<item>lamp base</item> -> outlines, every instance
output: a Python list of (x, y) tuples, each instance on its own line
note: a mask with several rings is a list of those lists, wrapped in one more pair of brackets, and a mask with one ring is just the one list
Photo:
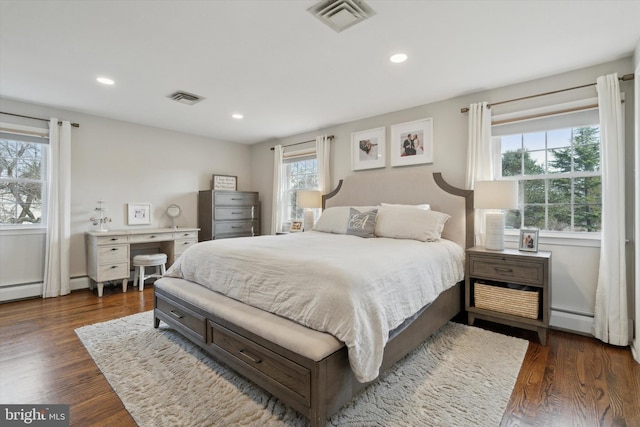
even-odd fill
[(487, 213), (485, 219), (486, 230), (485, 245), (485, 249), (500, 251), (504, 250), (504, 237), (505, 217), (504, 213)]
[(309, 231), (313, 229), (314, 225), (314, 214), (313, 210), (307, 209), (304, 212), (304, 231)]

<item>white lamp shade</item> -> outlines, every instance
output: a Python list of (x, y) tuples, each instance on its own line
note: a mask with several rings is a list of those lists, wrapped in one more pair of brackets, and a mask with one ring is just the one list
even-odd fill
[(516, 181), (511, 181), (502, 180), (498, 181), (477, 181), (474, 185), (474, 208), (479, 209), (516, 209), (518, 205), (518, 189)]
[(322, 195), (321, 191), (315, 190), (301, 190), (297, 192), (297, 206), (300, 208), (322, 208)]

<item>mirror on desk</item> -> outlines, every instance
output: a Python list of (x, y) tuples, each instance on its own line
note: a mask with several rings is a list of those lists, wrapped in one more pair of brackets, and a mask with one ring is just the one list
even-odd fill
[(172, 224), (172, 228), (178, 228), (175, 224), (175, 219), (180, 215), (182, 211), (179, 205), (175, 204), (172, 204), (168, 206), (166, 210), (166, 214), (171, 218)]

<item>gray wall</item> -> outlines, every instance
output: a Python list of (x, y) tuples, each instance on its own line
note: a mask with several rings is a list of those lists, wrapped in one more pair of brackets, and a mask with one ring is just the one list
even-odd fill
[[(112, 229), (127, 229), (127, 203), (152, 203), (152, 225), (139, 227), (168, 227), (171, 223), (164, 211), (169, 204), (178, 203), (184, 211), (176, 222), (179, 227), (197, 226), (197, 191), (209, 188), (212, 173), (238, 176), (238, 190), (249, 190), (251, 181), (250, 150), (248, 146), (114, 120), (6, 99), (0, 99), (0, 111), (45, 118), (54, 117), (80, 123), (80, 128), (72, 128), (71, 213), (71, 277), (82, 279), (71, 286), (78, 287), (87, 286), (84, 232), (95, 228), (88, 222), (99, 199), (106, 201), (107, 215), (114, 219), (108, 226)], [(44, 232), (30, 232), (0, 231), (0, 293), (15, 296), (16, 289), (11, 290), (8, 286), (31, 283), (36, 287), (43, 281)], [(47, 124), (1, 115), (0, 121), (43, 127)]]
[[(252, 146), (251, 151), (251, 163), (255, 179), (253, 183), (254, 190), (260, 191), (262, 202), (262, 229), (265, 234), (270, 230), (272, 198), (273, 155), (269, 148), (277, 143), (288, 144), (313, 139), (320, 134), (331, 134), (336, 136), (332, 144), (332, 179), (335, 187), (339, 179), (354, 173), (365, 174), (369, 171), (351, 171), (350, 133), (385, 126), (389, 142), (391, 125), (429, 117), (433, 117), (434, 135), (434, 164), (406, 167), (441, 173), (453, 185), (464, 187), (468, 133), (467, 114), (460, 114), (460, 108), (475, 102), (486, 101), (491, 103), (595, 82), (598, 76), (616, 72), (621, 75), (633, 72), (632, 58), (620, 60), (523, 83), (487, 90), (434, 103), (339, 125)], [(553, 251), (553, 276), (552, 307), (554, 311), (552, 318), (555, 326), (591, 334), (600, 246), (599, 238), (575, 239), (561, 237), (549, 238), (542, 237), (539, 249)], [(625, 93), (627, 156), (627, 191), (629, 195), (627, 211), (628, 239), (633, 242), (633, 206), (634, 102), (632, 82), (623, 82), (620, 87)], [(493, 114), (500, 114), (596, 96), (595, 87), (494, 107)], [(507, 246), (516, 247), (516, 236), (507, 236)], [(632, 277), (632, 244), (630, 250), (629, 273)], [(389, 144), (387, 144), (387, 160), (389, 157)]]

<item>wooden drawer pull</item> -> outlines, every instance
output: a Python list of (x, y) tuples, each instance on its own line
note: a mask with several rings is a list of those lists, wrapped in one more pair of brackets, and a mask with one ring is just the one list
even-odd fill
[(254, 363), (261, 363), (261, 359), (255, 357), (247, 353), (246, 353), (244, 349), (243, 349), (239, 351), (239, 355), (243, 356), (245, 359), (249, 360)]
[(511, 268), (507, 268), (495, 267), (495, 270), (499, 272), (505, 272), (512, 273), (513, 271), (513, 269)]
[(170, 313), (175, 317), (178, 319), (180, 319), (184, 318), (184, 315), (181, 314), (173, 310), (171, 310)]

